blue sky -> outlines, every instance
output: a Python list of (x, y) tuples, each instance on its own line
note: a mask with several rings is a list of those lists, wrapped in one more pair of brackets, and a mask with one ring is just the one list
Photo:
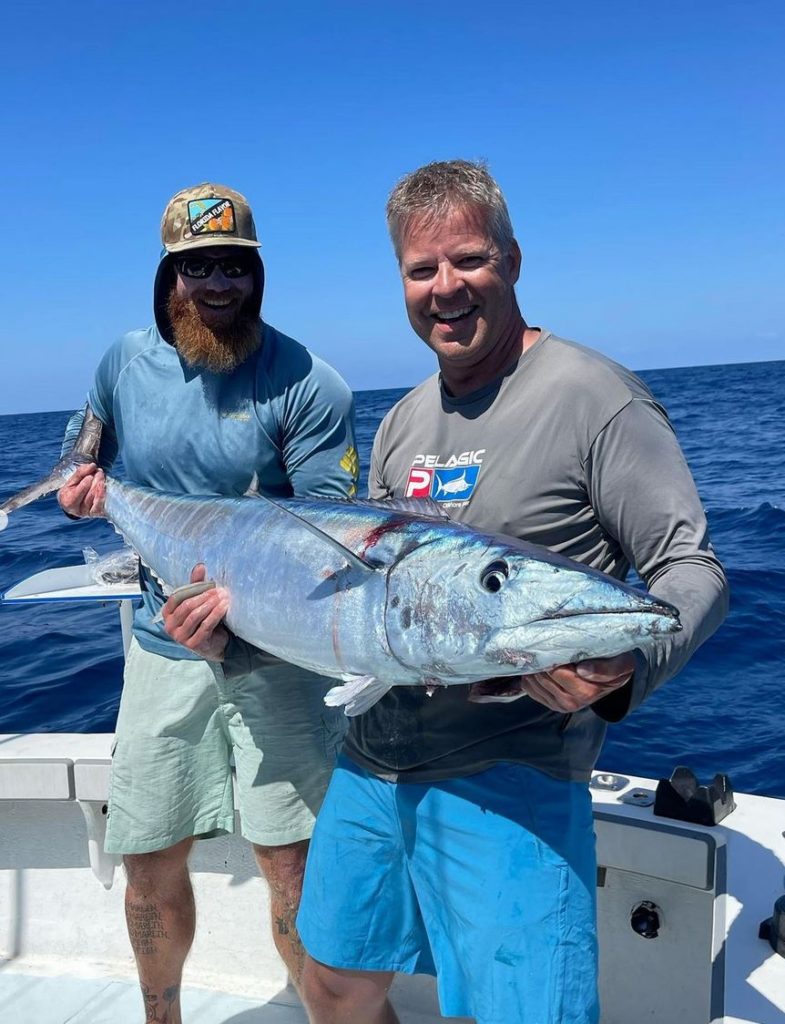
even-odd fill
[(485, 158), (504, 189), (525, 259), (518, 294), (527, 320), (601, 349), (634, 369), (785, 358), (784, 3), (772, 0), (502, 2), (278, 3), (12, 2), (4, 13), (2, 136), (6, 250), (0, 414), (73, 408), (81, 404), (102, 351), (120, 333), (149, 323), (161, 211), (171, 193), (209, 179), (243, 190), (254, 207), (267, 270), (264, 318), (334, 363), (355, 390), (413, 385), (434, 369), (433, 357), (408, 327), (383, 214), (386, 196), (399, 176), (427, 161), (454, 157)]

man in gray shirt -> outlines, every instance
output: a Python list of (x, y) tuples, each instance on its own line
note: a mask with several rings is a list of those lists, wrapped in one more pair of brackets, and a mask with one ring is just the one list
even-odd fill
[(566, 666), (526, 677), (445, 688), (428, 697), (422, 687), (396, 687), (353, 723), (316, 827), (298, 924), (310, 960), (303, 981), (313, 1024), (393, 1024), (397, 1019), (385, 995), (396, 970), (437, 973), (443, 1014), (473, 1016), (479, 1024), (596, 1024), (595, 859), (588, 781), (609, 722), (618, 721), (682, 666), (727, 614), (727, 582), (709, 543), (706, 520), (692, 478), (664, 410), (631, 372), (590, 350), (525, 323), (514, 292), (522, 261), (503, 196), (483, 165), (455, 161), (428, 165), (404, 178), (390, 196), (387, 212), (411, 325), (437, 355), (440, 371), (406, 396), (386, 417), (375, 439), (370, 476), (371, 497), (430, 496), (457, 520), (544, 546), (622, 579), (633, 565), (652, 593), (679, 607), (683, 630), (662, 639), (652, 651)]

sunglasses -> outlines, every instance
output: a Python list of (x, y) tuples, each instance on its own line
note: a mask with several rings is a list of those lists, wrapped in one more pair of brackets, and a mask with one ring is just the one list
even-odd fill
[(174, 263), (179, 273), (188, 278), (205, 279), (211, 276), (216, 266), (220, 267), (223, 274), (226, 278), (233, 279), (243, 277), (252, 272), (254, 263), (253, 258), (243, 253), (218, 257), (198, 256), (186, 256), (178, 258)]

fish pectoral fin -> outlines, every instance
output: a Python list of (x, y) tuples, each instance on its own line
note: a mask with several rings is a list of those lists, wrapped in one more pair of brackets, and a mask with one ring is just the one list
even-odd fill
[(351, 717), (361, 714), (366, 711), (381, 699), (391, 688), (393, 684), (381, 681), (375, 677), (370, 675), (352, 677), (344, 684), (331, 688), (324, 697), (325, 704), (332, 707), (344, 706), (344, 714)]

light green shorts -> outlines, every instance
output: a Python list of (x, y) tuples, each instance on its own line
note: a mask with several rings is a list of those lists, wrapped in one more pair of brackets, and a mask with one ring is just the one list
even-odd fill
[(134, 638), (128, 654), (113, 757), (105, 851), (131, 855), (165, 849), (189, 836), (204, 837), (234, 831), (234, 802), (231, 759), (233, 753), (242, 835), (256, 845), (277, 846), (309, 838), (345, 731), (343, 712), (324, 706), (323, 695), (334, 682), (254, 650), (247, 673), (228, 679), (219, 663), (171, 659), (143, 650)]

